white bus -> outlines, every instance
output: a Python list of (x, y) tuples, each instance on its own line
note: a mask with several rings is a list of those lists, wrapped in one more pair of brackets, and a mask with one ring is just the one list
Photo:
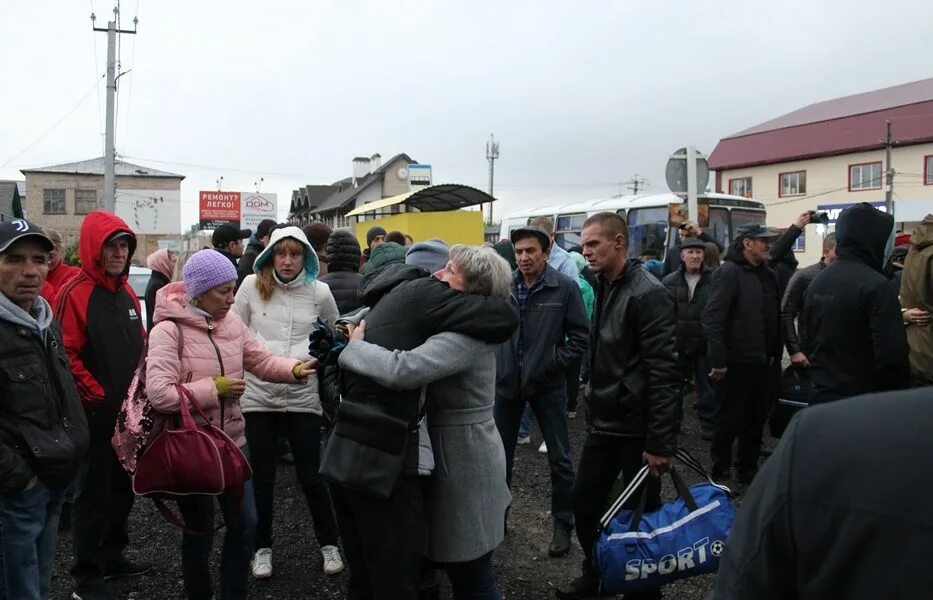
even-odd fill
[[(630, 231), (629, 256), (637, 257), (646, 253), (655, 254), (663, 261), (668, 248), (676, 241), (676, 228), (671, 227), (669, 221), (669, 204), (684, 202), (681, 198), (671, 193), (620, 196), (577, 203), (542, 207), (510, 214), (503, 218), (500, 231), (500, 239), (509, 239), (512, 230), (527, 225), (534, 217), (545, 216), (552, 218), (555, 224), (555, 241), (565, 249), (580, 245), (583, 224), (588, 217), (601, 212), (616, 212), (625, 218)], [(709, 206), (709, 224), (702, 229), (725, 247), (731, 242), (735, 231), (740, 225), (748, 223), (765, 223), (766, 211), (762, 203), (744, 197), (723, 194), (705, 193), (698, 196), (698, 204)]]

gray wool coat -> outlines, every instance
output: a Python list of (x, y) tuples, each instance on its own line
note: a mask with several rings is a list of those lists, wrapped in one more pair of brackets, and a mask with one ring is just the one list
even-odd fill
[(343, 350), (340, 361), (342, 367), (367, 376), (384, 386), (396, 389), (415, 389), (427, 385), (427, 421), (434, 452), (435, 465), (426, 497), (428, 530), (427, 558), (440, 562), (463, 562), (476, 559), (496, 548), (503, 541), (505, 512), (511, 501), (511, 495), (506, 484), (504, 448), (493, 418), (495, 391), (495, 347), (460, 334), (446, 332), (431, 337), (422, 345), (410, 351), (391, 351), (365, 342), (353, 341)]

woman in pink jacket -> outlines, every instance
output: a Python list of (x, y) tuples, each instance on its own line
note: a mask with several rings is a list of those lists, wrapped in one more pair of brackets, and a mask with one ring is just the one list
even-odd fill
[[(303, 383), (314, 371), (315, 359), (303, 363), (298, 360), (273, 356), (262, 343), (254, 339), (239, 317), (230, 310), (233, 304), (237, 273), (230, 260), (214, 250), (204, 250), (193, 254), (184, 267), (184, 281), (167, 285), (157, 295), (154, 319), (156, 324), (150, 334), (147, 358), (147, 392), (154, 409), (160, 413), (179, 414), (180, 396), (176, 386), (182, 385), (192, 393), (212, 423), (219, 424), (245, 453), (244, 421), (238, 400), (245, 390), (244, 372), (248, 371), (263, 380), (281, 383)], [(252, 482), (247, 482), (239, 505), (230, 493), (218, 497), (227, 527), (221, 563), (221, 599), (245, 599), (257, 519)], [(187, 595), (190, 599), (213, 598), (209, 562), (213, 535), (191, 535), (184, 533), (182, 545), (182, 572)], [(177, 501), (187, 530), (213, 533), (214, 523), (213, 496), (193, 495)], [(178, 349), (183, 344), (180, 360)]]

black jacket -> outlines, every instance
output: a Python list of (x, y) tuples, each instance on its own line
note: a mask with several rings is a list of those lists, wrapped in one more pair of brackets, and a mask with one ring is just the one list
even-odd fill
[(893, 218), (866, 204), (860, 204), (843, 211), (837, 223), (837, 260), (816, 277), (805, 294), (803, 318), (808, 336), (812, 402), (830, 401), (865, 393), (899, 389), (909, 386), (909, 348), (901, 317), (899, 301), (888, 280), (882, 273), (884, 250), (893, 225)]
[(150, 331), (153, 325), (153, 317), (156, 300), (156, 295), (159, 290), (170, 282), (169, 278), (160, 272), (152, 269), (150, 278), (148, 282), (144, 297), (146, 304), (146, 319), (147, 331)]
[(57, 321), (53, 321), (43, 340), (25, 327), (0, 319), (0, 494), (9, 494), (21, 491), (35, 475), (51, 488), (64, 488), (75, 476), (89, 445), (88, 427), (62, 342), (61, 330)]
[[(496, 357), (497, 399), (527, 398), (540, 393), (566, 390), (566, 366), (586, 352), (589, 327), (577, 282), (563, 276), (547, 264), (543, 276), (529, 292), (523, 320), (509, 341), (498, 347)], [(517, 280), (521, 275), (517, 270), (513, 275), (511, 304), (519, 312)], [(518, 343), (523, 345), (523, 365), (518, 364)]]
[(929, 502), (933, 489), (932, 477), (933, 438), (928, 428), (933, 419), (930, 389), (863, 396), (802, 411), (790, 424), (773, 455), (766, 461), (744, 497), (723, 553), (711, 600), (927, 599), (933, 596), (933, 571), (929, 563), (930, 520)]
[(671, 457), (676, 450), (676, 431), (679, 421), (677, 408), (681, 378), (676, 365), (675, 337), (676, 321), (674, 304), (665, 288), (634, 259), (628, 262), (620, 276), (610, 283), (599, 277), (590, 345), (591, 375), (589, 386), (587, 420), (592, 433), (646, 438), (645, 449), (653, 454)]
[(338, 310), (341, 315), (349, 313), (354, 311), (362, 306), (362, 302), (359, 295), (359, 290), (362, 277), (357, 271), (341, 271), (335, 272), (331, 271), (325, 275), (320, 277), (319, 281), (328, 285), (336, 302)]
[(780, 307), (776, 277), (772, 269), (765, 264), (755, 267), (746, 261), (742, 252), (734, 243), (729, 249), (722, 265), (713, 272), (710, 293), (702, 318), (703, 327), (706, 337), (709, 361), (713, 368), (726, 367), (729, 363), (752, 364), (764, 364), (781, 356)]
[(253, 274), (253, 268), (255, 261), (264, 248), (262, 243), (251, 238), (246, 247), (237, 264), (238, 275), (237, 284), (237, 289), (247, 276)]
[[(679, 270), (681, 264), (680, 252), (681, 250), (679, 236), (674, 245), (668, 250), (663, 263), (662, 277)], [(701, 232), (698, 239), (710, 243), (716, 244), (721, 253), (724, 249), (723, 246), (715, 239), (705, 232)]]
[[(424, 343), (430, 336), (443, 331), (457, 332), (491, 343), (501, 343), (509, 338), (517, 325), (518, 315), (508, 301), (459, 292), (414, 266), (390, 265), (376, 271), (364, 278), (362, 300), (372, 308), (366, 317), (366, 341), (393, 350), (410, 350)], [(406, 451), (415, 459), (408, 466), (414, 468), (417, 462), (417, 440), (409, 444), (409, 433), (417, 429), (420, 394), (418, 390), (401, 391), (389, 389), (362, 375), (344, 371), (341, 377), (342, 401), (337, 410), (332, 437), (345, 438), (356, 444), (344, 444), (338, 440), (336, 445), (326, 451), (324, 459), (345, 465), (375, 464), (372, 448), (383, 454), (397, 455)], [(342, 445), (347, 450), (339, 452), (333, 450)], [(326, 465), (333, 470), (335, 465)]]
[(709, 295), (711, 272), (702, 267), (700, 279), (697, 283), (692, 300), (689, 293), (689, 286), (686, 279), (684, 266), (682, 262), (679, 270), (664, 277), (662, 283), (669, 293), (675, 305), (677, 319), (676, 346), (678, 352), (694, 355), (706, 356), (706, 342), (702, 324), (702, 314)]
[(827, 267), (821, 258), (820, 262), (798, 271), (792, 276), (782, 299), (781, 314), (784, 342), (789, 354), (794, 354), (800, 352), (807, 354), (807, 346), (806, 327), (802, 318), (798, 319), (802, 312), (805, 292), (816, 276)]
[(791, 224), (780, 237), (773, 242), (770, 252), (769, 266), (774, 270), (778, 284), (779, 298), (783, 298), (788, 285), (791, 278), (797, 270), (799, 263), (793, 252), (793, 246), (799, 236), (803, 233), (803, 229)]

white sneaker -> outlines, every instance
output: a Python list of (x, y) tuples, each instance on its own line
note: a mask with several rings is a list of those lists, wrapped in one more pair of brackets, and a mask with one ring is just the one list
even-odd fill
[(271, 548), (262, 548), (257, 550), (252, 561), (252, 573), (255, 579), (267, 579), (272, 577), (272, 552)]
[(321, 547), (321, 551), (323, 558), (323, 570), (326, 575), (334, 575), (339, 573), (344, 569), (344, 565), (337, 547), (332, 545)]
[(547, 449), (546, 442), (542, 442), (538, 449), (538, 452), (543, 454), (547, 454)]
[(517, 445), (525, 445), (529, 444), (531, 440), (530, 436), (519, 436), (517, 439)]

